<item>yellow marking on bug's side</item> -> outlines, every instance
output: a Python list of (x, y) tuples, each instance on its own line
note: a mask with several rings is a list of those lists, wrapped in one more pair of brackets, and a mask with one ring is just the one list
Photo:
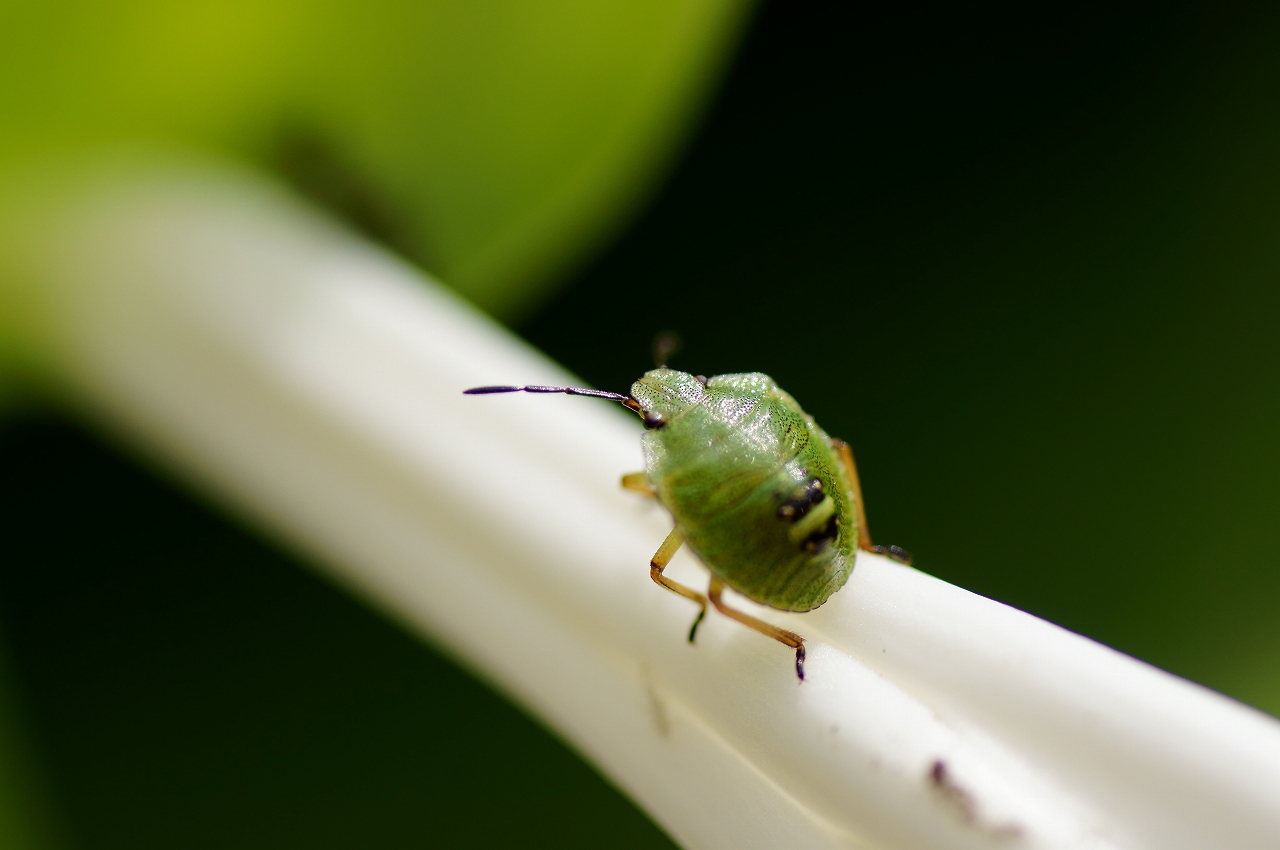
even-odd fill
[(827, 498), (811, 508), (808, 513), (788, 529), (788, 539), (797, 544), (801, 543), (813, 533), (823, 528), (836, 511), (835, 499)]

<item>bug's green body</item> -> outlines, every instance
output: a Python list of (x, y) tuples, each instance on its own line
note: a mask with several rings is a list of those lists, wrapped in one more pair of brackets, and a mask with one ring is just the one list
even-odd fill
[[(767, 375), (756, 373), (723, 375), (710, 379), (660, 367), (647, 373), (632, 386), (631, 395), (579, 387), (485, 385), (464, 391), (474, 395), (521, 392), (587, 396), (619, 402), (642, 417), (648, 432), (642, 437), (646, 471), (622, 476), (622, 487), (659, 499), (673, 515), (675, 526), (650, 561), (650, 576), (656, 584), (700, 606), (687, 637), (692, 644), (709, 604), (721, 613), (795, 650), (795, 674), (804, 681), (805, 640), (802, 636), (735, 609), (721, 598), (726, 586), (755, 601), (785, 611), (804, 612), (820, 606), (848, 580), (859, 548), (882, 553), (909, 565), (911, 556), (899, 547), (873, 547), (867, 530), (853, 454), (847, 445), (831, 438)], [(705, 594), (665, 576), (664, 569), (685, 542), (713, 573)]]
[(643, 437), (646, 473), (659, 499), (672, 513), (678, 532), (714, 575), (748, 598), (778, 609), (801, 612), (816, 608), (845, 583), (853, 567), (859, 536), (857, 506), (847, 473), (827, 434), (769, 376), (758, 373), (723, 375), (706, 381), (676, 370), (653, 369), (633, 385), (632, 394), (651, 428)]

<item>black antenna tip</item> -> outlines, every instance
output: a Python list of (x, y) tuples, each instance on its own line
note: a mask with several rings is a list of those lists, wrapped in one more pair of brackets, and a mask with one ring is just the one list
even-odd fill
[(483, 386), (468, 389), (463, 391), (463, 394), (485, 394), (520, 392), (525, 388), (515, 386)]

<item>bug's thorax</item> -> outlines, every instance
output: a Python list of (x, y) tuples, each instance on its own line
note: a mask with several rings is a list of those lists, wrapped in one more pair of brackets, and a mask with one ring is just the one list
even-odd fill
[(664, 427), (688, 410), (701, 404), (708, 394), (707, 381), (696, 376), (670, 369), (660, 368), (648, 372), (632, 385), (631, 396), (638, 404), (647, 429), (654, 430)]
[(631, 387), (648, 431), (643, 438), (646, 468), (661, 497), (667, 479), (693, 480), (709, 486), (727, 477), (753, 476), (778, 469), (801, 450), (810, 437), (805, 425), (809, 418), (768, 376), (757, 373), (723, 375), (708, 379), (669, 369), (655, 369), (647, 373)]

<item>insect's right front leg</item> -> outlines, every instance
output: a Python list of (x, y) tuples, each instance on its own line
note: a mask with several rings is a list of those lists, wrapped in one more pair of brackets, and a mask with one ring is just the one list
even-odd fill
[(699, 604), (700, 609), (689, 631), (688, 639), (690, 643), (694, 642), (697, 629), (705, 615), (708, 603), (707, 597), (702, 594), (672, 580), (663, 575), (664, 570), (683, 542), (683, 538), (677, 529), (673, 529), (650, 561), (651, 577), (655, 583), (675, 593)]
[(621, 481), (621, 488), (653, 498), (656, 498), (656, 491), (650, 483), (646, 472), (641, 471), (623, 475)]

